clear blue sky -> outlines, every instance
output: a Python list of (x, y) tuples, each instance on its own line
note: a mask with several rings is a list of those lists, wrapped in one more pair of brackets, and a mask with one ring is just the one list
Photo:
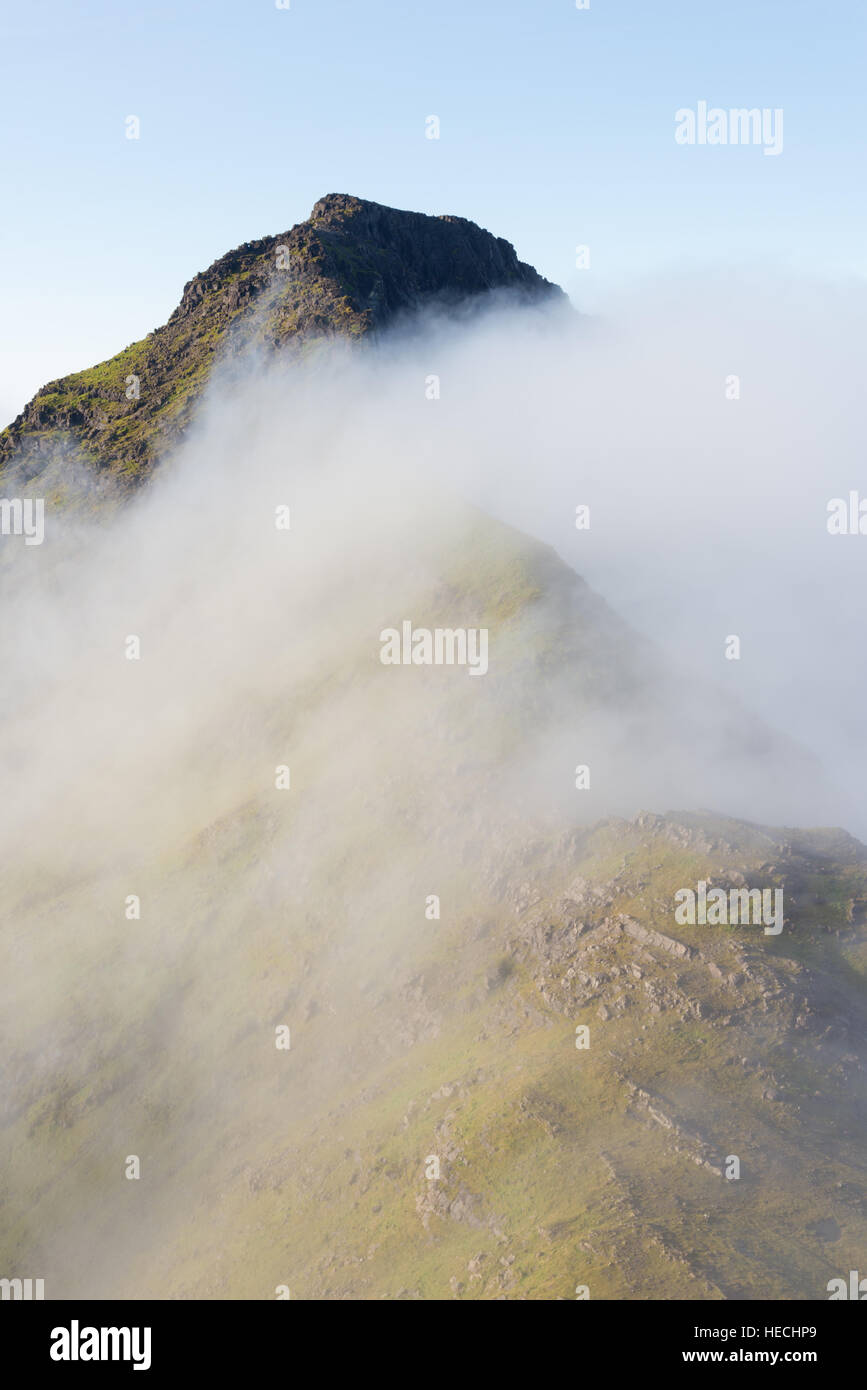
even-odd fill
[[(0, 126), (3, 210), (0, 226), (0, 414), (5, 424), (44, 381), (105, 358), (167, 319), (188, 278), (234, 245), (293, 226), (326, 192), (350, 192), (400, 207), (464, 215), (513, 242), (521, 255), (591, 308), (604, 307), (606, 294), (632, 277), (685, 263), (763, 260), (834, 275), (867, 270), (865, 169), (867, 6), (860, 0), (596, 0), (583, 12), (570, 0), (292, 0), (288, 11), (267, 0), (3, 0)], [(784, 108), (784, 150), (776, 159), (755, 148), (680, 147), (674, 141), (674, 112), (704, 99), (714, 106)], [(577, 243), (591, 246), (591, 270), (574, 269)], [(441, 139), (425, 139), (425, 117), (441, 120)], [(128, 115), (141, 118), (141, 139), (124, 137)]]

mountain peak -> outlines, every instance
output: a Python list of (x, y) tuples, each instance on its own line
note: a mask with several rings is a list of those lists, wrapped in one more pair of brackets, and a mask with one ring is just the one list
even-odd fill
[(382, 206), (353, 195), (333, 193), (326, 195), (317, 201), (313, 208), (309, 219), (310, 223), (325, 222), (353, 215), (367, 208), (374, 208)]
[(316, 342), (331, 338), (359, 339), (382, 330), (398, 316), (429, 306), (447, 308), (500, 291), (528, 302), (550, 299), (567, 301), (561, 291), (520, 260), (511, 244), (461, 217), (398, 210), (348, 194), (331, 193), (317, 201), (308, 219), (283, 234), (241, 244), (190, 280), (168, 322), (102, 364), (48, 383), (0, 437), (0, 473), (13, 472), (22, 483), (56, 493), (70, 450), (96, 471), (133, 485), (142, 481), (185, 432), (216, 362), (253, 344), (261, 351), (304, 353)]

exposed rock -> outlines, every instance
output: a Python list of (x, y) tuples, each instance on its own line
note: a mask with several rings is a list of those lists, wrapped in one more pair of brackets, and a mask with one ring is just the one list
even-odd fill
[[(463, 218), (401, 211), (347, 195), (331, 194), (317, 202), (308, 220), (279, 235), (242, 244), (189, 281), (169, 321), (104, 364), (47, 383), (0, 437), (0, 474), (10, 468), (30, 481), (63, 458), (71, 445), (97, 473), (107, 469), (127, 487), (141, 483), (184, 432), (215, 363), (230, 361), (252, 344), (263, 354), (306, 352), (311, 343), (331, 338), (358, 339), (380, 331), (398, 316), (433, 304), (441, 311), (482, 302), (492, 294), (517, 296), (524, 302), (569, 303), (560, 290), (518, 259), (512, 245)], [(128, 381), (135, 377), (139, 394), (128, 397)]]
[(623, 916), (619, 920), (624, 931), (629, 935), (643, 944), (664, 950), (682, 959), (691, 959), (696, 953), (694, 949), (683, 943), (654, 930), (645, 927), (630, 917)]

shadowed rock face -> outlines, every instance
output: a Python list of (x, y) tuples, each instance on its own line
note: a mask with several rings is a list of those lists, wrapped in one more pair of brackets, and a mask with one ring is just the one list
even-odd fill
[(414, 308), (431, 298), (452, 301), (498, 289), (513, 289), (531, 298), (562, 293), (528, 265), (518, 260), (513, 247), (502, 238), (496, 238), (466, 219), (450, 216), (431, 217), (423, 214), (403, 212), (343, 195), (329, 195), (314, 206), (309, 225), (329, 258), (328, 270), (341, 280), (354, 281), (352, 294), (360, 311), (369, 315), (369, 326), (386, 322), (398, 311)]
[(527, 300), (566, 299), (562, 292), (518, 259), (512, 246), (463, 218), (404, 212), (346, 195), (331, 194), (316, 203), (309, 220), (283, 234), (247, 243), (227, 254), (186, 284), (180, 304), (165, 324), (103, 364), (46, 384), (0, 438), (0, 473), (12, 469), (28, 485), (42, 477), (50, 494), (53, 472), (73, 450), (95, 469), (131, 486), (142, 481), (189, 424), (198, 399), (216, 362), (252, 346), (267, 353), (278, 350), (302, 354), (326, 338), (359, 339), (386, 326), (397, 316), (431, 304), (447, 308), (492, 292), (507, 292)]

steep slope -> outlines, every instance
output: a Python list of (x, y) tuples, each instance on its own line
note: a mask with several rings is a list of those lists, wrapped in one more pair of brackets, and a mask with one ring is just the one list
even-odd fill
[(444, 308), (498, 291), (528, 299), (565, 298), (560, 291), (519, 260), (510, 244), (461, 218), (404, 212), (346, 195), (328, 195), (316, 204), (309, 219), (283, 234), (248, 243), (227, 254), (187, 284), (178, 307), (165, 324), (105, 363), (46, 384), (0, 437), (0, 474), (12, 467), (24, 483), (52, 492), (57, 464), (74, 457), (128, 485), (141, 482), (168, 449), (181, 439), (216, 363), (255, 347), (264, 352), (306, 353), (333, 336), (356, 340), (382, 329), (402, 313), (433, 305)]

